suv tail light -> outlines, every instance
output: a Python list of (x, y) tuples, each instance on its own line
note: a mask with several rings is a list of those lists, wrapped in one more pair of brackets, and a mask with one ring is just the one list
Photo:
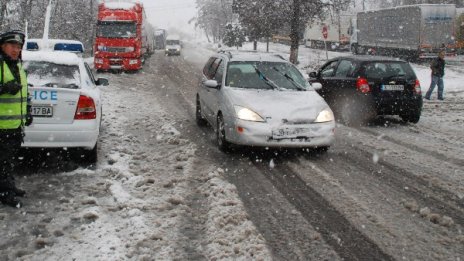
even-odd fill
[(80, 95), (74, 119), (77, 120), (87, 120), (96, 119), (96, 107), (93, 99), (90, 97), (84, 95)]
[(421, 87), (420, 82), (421, 81), (417, 80), (416, 79), (415, 84), (413, 91), (415, 95), (416, 94), (420, 95), (421, 93)]
[(369, 85), (367, 79), (363, 78), (358, 78), (356, 85), (357, 90), (361, 92), (362, 93), (369, 93), (371, 90)]

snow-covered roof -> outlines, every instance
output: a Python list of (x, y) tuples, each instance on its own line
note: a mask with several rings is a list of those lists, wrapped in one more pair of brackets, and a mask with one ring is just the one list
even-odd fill
[(23, 60), (26, 61), (41, 61), (65, 65), (79, 65), (81, 61), (81, 57), (80, 59), (76, 54), (67, 52), (61, 52), (58, 54), (57, 52), (47, 51), (37, 51), (33, 52), (29, 51), (23, 51), (22, 56)]
[(226, 51), (221, 54), (230, 55), (228, 60), (233, 61), (257, 61), (276, 62), (289, 62), (279, 54), (273, 53), (250, 52), (240, 52)]
[[(46, 40), (40, 39), (28, 39), (26, 42), (26, 48), (29, 50), (45, 50), (54, 51), (52, 50), (66, 51), (75, 52), (79, 53), (84, 52), (84, 46), (82, 42), (76, 40), (56, 39), (50, 39)], [(62, 49), (62, 47), (56, 49), (57, 45), (70, 45), (76, 45), (71, 47), (73, 47), (74, 48)], [(34, 45), (35, 42), (38, 45)], [(33, 44), (30, 47), (29, 44)]]
[[(80, 44), (83, 45), (82, 42), (76, 40), (58, 39), (48, 39), (48, 40), (51, 44), (62, 43), (76, 44)], [(26, 41), (31, 42), (43, 43), (43, 39), (29, 39)]]
[(109, 3), (105, 3), (105, 7), (109, 9), (117, 10), (118, 9), (126, 10), (130, 10), (134, 8), (136, 4), (135, 3), (123, 2), (107, 2)]

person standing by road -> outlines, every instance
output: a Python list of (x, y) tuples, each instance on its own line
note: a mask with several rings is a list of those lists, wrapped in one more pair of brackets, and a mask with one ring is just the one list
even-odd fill
[(25, 38), (24, 32), (16, 31), (11, 31), (0, 34), (0, 199), (1, 203), (14, 207), (21, 207), (23, 203), (17, 198), (25, 196), (25, 191), (17, 188), (14, 181), (13, 170), (14, 165), (19, 163), (16, 155), (20, 148), (23, 141), (24, 126), (29, 126), (32, 122), (32, 117), (30, 116), (28, 102), (28, 88), (26, 74), (21, 63), (21, 53)]
[(431, 98), (432, 93), (436, 85), (437, 86), (438, 84), (438, 100), (443, 100), (444, 84), (443, 79), (445, 72), (445, 51), (441, 50), (443, 51), (440, 51), (437, 58), (433, 60), (430, 67), (432, 71), (432, 79), (430, 87), (425, 96), (425, 99), (430, 100)]

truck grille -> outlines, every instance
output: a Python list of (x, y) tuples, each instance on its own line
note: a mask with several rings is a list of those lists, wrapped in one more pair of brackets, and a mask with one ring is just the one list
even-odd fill
[(126, 52), (126, 48), (124, 47), (108, 47), (107, 50), (107, 52), (118, 53), (124, 53)]

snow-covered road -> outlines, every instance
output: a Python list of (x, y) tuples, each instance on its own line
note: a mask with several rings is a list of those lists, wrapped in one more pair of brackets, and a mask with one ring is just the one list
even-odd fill
[[(450, 92), (445, 103), (425, 102), (422, 119), (417, 125), (403, 123), (398, 117), (382, 117), (369, 127), (355, 128), (338, 125), (337, 142), (325, 156), (296, 151), (239, 150), (230, 154), (221, 153), (214, 144), (214, 132), (209, 128), (200, 128), (195, 125), (194, 114), (195, 93), (202, 66), (212, 51), (197, 45), (187, 45), (182, 57), (166, 57), (161, 54), (154, 55), (139, 74), (107, 75), (112, 85), (104, 89), (104, 123), (99, 152), (100, 160), (95, 168), (79, 167), (50, 151), (34, 162), (18, 169), (18, 182), (29, 191), (24, 208), (19, 210), (0, 206), (0, 221), (2, 232), (0, 239), (0, 260), (167, 260), (460, 260), (464, 254), (464, 180), (464, 141), (461, 136), (464, 122), (464, 97), (461, 91)], [(305, 67), (317, 67), (319, 51), (304, 49), (300, 54)], [(37, 154), (25, 155), (25, 160), (37, 158)], [(458, 71), (451, 71), (450, 75), (458, 75)]]

